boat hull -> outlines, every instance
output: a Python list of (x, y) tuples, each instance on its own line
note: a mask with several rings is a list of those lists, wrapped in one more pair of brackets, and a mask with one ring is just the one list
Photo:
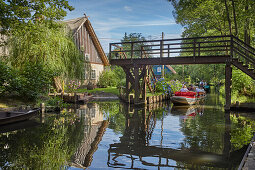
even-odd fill
[(192, 105), (196, 103), (197, 99), (195, 98), (190, 98), (182, 96), (172, 96), (171, 99), (172, 103), (176, 104), (187, 105)]
[(40, 109), (32, 109), (32, 110), (24, 112), (13, 111), (7, 112), (0, 112), (0, 126), (3, 125), (14, 123), (22, 121), (27, 120), (36, 115), (39, 113)]

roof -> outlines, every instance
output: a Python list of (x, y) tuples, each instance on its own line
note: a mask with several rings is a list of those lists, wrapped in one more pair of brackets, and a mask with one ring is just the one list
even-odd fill
[(76, 31), (77, 32), (81, 25), (87, 21), (87, 18), (85, 17), (81, 17), (77, 18), (64, 21), (69, 27), (73, 33), (73, 35)]
[(100, 43), (92, 26), (90, 22), (87, 17), (80, 17), (78, 18), (72, 19), (64, 21), (69, 27), (71, 30), (73, 35), (80, 29), (83, 24), (85, 24), (87, 30), (95, 46), (98, 53), (101, 58), (101, 59), (105, 66), (109, 65), (109, 61)]

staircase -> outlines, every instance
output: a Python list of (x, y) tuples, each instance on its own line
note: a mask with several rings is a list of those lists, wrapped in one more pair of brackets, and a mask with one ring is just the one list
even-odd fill
[(252, 47), (248, 45), (241, 40), (233, 36), (232, 37), (232, 56), (233, 56), (232, 60), (232, 64), (245, 73), (255, 80), (255, 48)]

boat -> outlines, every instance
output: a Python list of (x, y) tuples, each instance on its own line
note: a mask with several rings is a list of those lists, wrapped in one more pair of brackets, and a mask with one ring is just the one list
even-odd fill
[(27, 120), (34, 116), (38, 114), (40, 110), (39, 108), (37, 108), (27, 111), (4, 111), (0, 112), (0, 126), (4, 125), (18, 122)]
[(175, 92), (173, 96), (170, 98), (173, 104), (186, 105), (191, 105), (196, 104), (196, 102), (204, 98), (205, 97), (205, 93), (201, 92), (182, 92), (179, 91)]
[(208, 94), (210, 91), (210, 85), (205, 85), (204, 88), (204, 89)]

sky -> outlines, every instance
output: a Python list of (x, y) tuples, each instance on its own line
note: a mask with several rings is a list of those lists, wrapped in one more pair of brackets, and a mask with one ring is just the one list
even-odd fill
[(162, 33), (164, 31), (164, 39), (176, 38), (180, 38), (183, 28), (179, 25), (175, 23), (175, 20), (172, 14), (173, 6), (166, 0), (69, 0), (69, 4), (75, 8), (75, 10), (69, 12), (65, 18), (65, 20), (77, 18), (82, 17), (85, 12), (88, 17), (91, 23), (104, 50), (107, 54), (109, 51), (109, 43), (114, 42), (120, 42), (126, 32), (127, 34), (134, 33), (140, 33), (146, 38), (151, 37), (151, 39), (161, 39)]

